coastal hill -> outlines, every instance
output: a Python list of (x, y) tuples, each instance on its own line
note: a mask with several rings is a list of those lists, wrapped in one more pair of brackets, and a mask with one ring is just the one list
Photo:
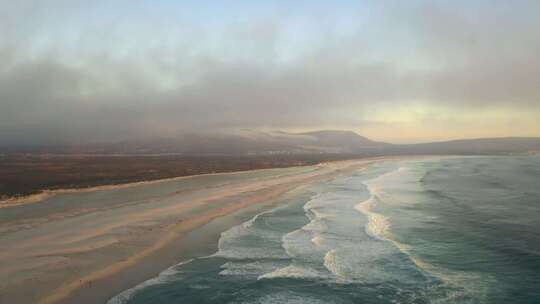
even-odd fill
[(497, 154), (520, 153), (538, 153), (540, 149), (540, 137), (520, 137), (498, 138), (469, 139), (413, 144), (394, 144), (375, 141), (360, 135), (352, 131), (336, 130), (327, 130), (299, 133), (292, 133), (281, 131), (240, 130), (234, 132), (194, 133), (187, 133), (174, 137), (165, 137), (147, 138), (107, 143), (81, 144), (27, 147), (0, 147), (0, 154), (21, 153), (32, 153), (110, 155), (114, 154), (129, 155), (161, 155), (212, 156), (281, 155), (341, 154), (364, 156), (385, 155), (420, 154)]
[(540, 138), (504, 138), (459, 140), (442, 142), (402, 145), (392, 144), (374, 141), (350, 131), (321, 131), (298, 133), (291, 133), (279, 131), (267, 132), (248, 130), (243, 130), (232, 133), (193, 133), (174, 138), (158, 138), (98, 144), (28, 147), (0, 147), (0, 201), (6, 197), (37, 193), (42, 189), (76, 188), (151, 180), (181, 176), (220, 172), (226, 172), (317, 164), (321, 162), (375, 156), (443, 154), (464, 155), (527, 154), (538, 154), (540, 150)]
[(231, 155), (237, 156), (246, 155), (307, 154), (355, 154), (360, 152), (373, 151), (392, 146), (388, 144), (374, 141), (350, 131), (329, 130), (301, 133), (291, 133), (280, 131), (241, 130), (232, 132), (195, 132), (182, 134), (174, 137), (157, 137), (136, 139), (105, 143), (82, 144), (24, 147), (0, 147), (0, 153), (7, 152), (18, 153), (22, 152), (31, 153), (86, 154), (112, 154), (143, 155), (176, 154), (194, 156)]
[(479, 155), (492, 154), (538, 154), (540, 151), (540, 137), (508, 137), (504, 138), (491, 138), (467, 139), (447, 141), (406, 145), (394, 146), (400, 153), (411, 154), (456, 154), (460, 155), (467, 154)]

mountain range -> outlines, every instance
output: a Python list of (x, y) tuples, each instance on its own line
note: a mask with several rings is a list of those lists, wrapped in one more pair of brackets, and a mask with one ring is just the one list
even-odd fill
[(3, 149), (9, 152), (81, 153), (90, 154), (131, 154), (135, 155), (158, 154), (205, 155), (268, 155), (291, 154), (345, 154), (366, 156), (377, 155), (424, 154), (488, 154), (521, 153), (538, 153), (540, 149), (540, 137), (527, 137), (468, 139), (416, 144), (393, 144), (375, 141), (351, 131), (337, 130), (327, 130), (299, 133), (293, 133), (278, 131), (241, 130), (234, 132), (196, 133), (189, 133), (173, 138), (160, 138), (142, 139), (110, 143), (40, 147), (36, 148), (26, 148), (22, 151), (17, 151), (17, 148)]

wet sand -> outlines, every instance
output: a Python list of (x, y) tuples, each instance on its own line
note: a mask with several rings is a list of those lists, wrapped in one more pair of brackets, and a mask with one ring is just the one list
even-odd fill
[(257, 173), (249, 172), (226, 176), (217, 181), (212, 177), (197, 177), (151, 184), (153, 188), (138, 188), (146, 185), (138, 185), (128, 188), (111, 189), (61, 194), (53, 200), (46, 200), (31, 205), (0, 209), (1, 217), (0, 231), (0, 303), (103, 303), (116, 294), (154, 276), (162, 270), (187, 258), (200, 248), (206, 246), (219, 237), (219, 233), (238, 223), (243, 214), (269, 208), (294, 189), (318, 181), (330, 179), (368, 165), (377, 160), (364, 160), (335, 162), (309, 167), (263, 170)]

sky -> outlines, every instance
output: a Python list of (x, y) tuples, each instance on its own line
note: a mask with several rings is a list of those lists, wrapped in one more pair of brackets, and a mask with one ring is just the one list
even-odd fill
[(540, 136), (540, 2), (535, 0), (445, 1), (398, 0), (346, 1), (269, 1), (93, 0), (0, 0), (0, 145), (44, 145), (106, 142), (156, 137), (174, 137), (186, 132), (225, 132), (244, 129), (279, 130), (294, 132), (323, 129), (347, 129), (376, 140), (398, 143), (409, 143), (464, 138), (520, 136)]

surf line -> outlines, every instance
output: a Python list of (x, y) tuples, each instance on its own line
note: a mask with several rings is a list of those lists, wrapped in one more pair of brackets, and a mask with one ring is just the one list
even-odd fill
[(401, 167), (394, 171), (383, 174), (373, 179), (363, 182), (367, 189), (370, 195), (369, 198), (355, 205), (355, 209), (366, 216), (368, 221), (365, 227), (367, 234), (379, 240), (390, 242), (402, 253), (406, 255), (419, 270), (428, 275), (440, 279), (448, 284), (455, 285), (451, 274), (445, 274), (445, 271), (427, 263), (416, 257), (410, 252), (410, 248), (408, 245), (400, 243), (391, 236), (391, 223), (389, 218), (377, 212), (373, 211), (373, 209), (378, 203), (382, 202), (383, 190), (380, 186), (375, 185), (376, 181), (381, 180), (390, 175), (398, 174), (404, 171), (406, 167)]

